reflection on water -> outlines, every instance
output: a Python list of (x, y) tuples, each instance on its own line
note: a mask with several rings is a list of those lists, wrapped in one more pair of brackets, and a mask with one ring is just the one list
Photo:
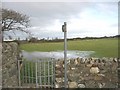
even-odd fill
[[(41, 58), (39, 59), (44, 58), (53, 58), (57, 59), (60, 58), (58, 59), (64, 58), (64, 51), (58, 51), (44, 52), (37, 52), (39, 51), (32, 52), (22, 51), (22, 54), (24, 58), (29, 59), (34, 59)], [(67, 58), (71, 58), (84, 57), (88, 57), (92, 54), (96, 52), (92, 51), (81, 51), (74, 50), (70, 51), (67, 51)]]

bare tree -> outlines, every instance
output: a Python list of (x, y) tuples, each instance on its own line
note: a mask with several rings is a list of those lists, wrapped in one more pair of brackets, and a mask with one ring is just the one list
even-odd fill
[(5, 31), (13, 31), (13, 32), (17, 30), (27, 33), (30, 33), (27, 31), (25, 31), (25, 27), (26, 29), (29, 25), (29, 21), (30, 21), (29, 17), (20, 13), (13, 10), (6, 9), (2, 9), (2, 29), (3, 33)]

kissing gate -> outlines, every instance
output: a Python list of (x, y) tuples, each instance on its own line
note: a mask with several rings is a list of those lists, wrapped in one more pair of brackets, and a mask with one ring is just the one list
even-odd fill
[[(52, 59), (48, 59), (32, 60), (27, 61), (29, 60), (21, 60), (23, 61), (18, 60), (19, 77), (19, 86), (25, 87), (29, 87), (44, 88), (54, 88), (55, 86), (55, 59), (51, 58)], [(22, 63), (22, 64), (19, 63), (23, 62)]]
[[(40, 88), (55, 88), (55, 66), (56, 60), (52, 58), (51, 59), (47, 59), (33, 60), (23, 60), (23, 61), (18, 60), (19, 77), (19, 86), (24, 86), (22, 87), (26, 86), (25, 87), (27, 86)], [(66, 27), (67, 25), (65, 21), (63, 26), (62, 24), (62, 30), (64, 33), (64, 67), (65, 65), (64, 70), (65, 70), (64, 73), (65, 71), (64, 76), (65, 80), (64, 81), (64, 86), (66, 89), (67, 85), (67, 71), (66, 73), (67, 69), (67, 65), (66, 67), (67, 63), (67, 27)], [(22, 65), (21, 63), (22, 62)]]

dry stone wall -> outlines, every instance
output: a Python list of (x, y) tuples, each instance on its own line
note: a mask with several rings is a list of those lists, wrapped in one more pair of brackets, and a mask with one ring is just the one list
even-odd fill
[(0, 90), (2, 87), (2, 43), (0, 41)]
[[(67, 60), (67, 71), (68, 83), (67, 87), (70, 88), (117, 88), (118, 86), (119, 79), (118, 78), (118, 69), (120, 61), (120, 59), (116, 58), (100, 58), (102, 59), (96, 58), (77, 58), (75, 59), (71, 59)], [(2, 45), (2, 87), (18, 87), (18, 75), (17, 60), (19, 60), (19, 53), (20, 53), (18, 44), (14, 42), (8, 42), (10, 43), (4, 42)], [(64, 60), (59, 59), (59, 60), (56, 61), (55, 68), (55, 88), (60, 88), (64, 87)]]
[(14, 42), (3, 42), (2, 47), (3, 47), (2, 50), (2, 87), (4, 88), (11, 87), (14, 88), (12, 87), (17, 87), (18, 85), (18, 75), (17, 62), (19, 55), (19, 53), (18, 44)]
[[(66, 87), (71, 88), (117, 88), (118, 86), (118, 74), (117, 70), (118, 66), (118, 61), (120, 61), (119, 59), (115, 58), (104, 58), (100, 59), (96, 58), (77, 58), (75, 59), (67, 60), (67, 72), (68, 82), (68, 86)], [(56, 63), (56, 88), (60, 88), (64, 87), (64, 60), (58, 60)]]

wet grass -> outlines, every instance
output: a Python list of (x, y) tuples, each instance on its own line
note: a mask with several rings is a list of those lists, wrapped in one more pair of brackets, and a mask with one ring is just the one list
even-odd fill
[[(91, 56), (96, 57), (118, 57), (118, 39), (116, 38), (107, 38), (109, 39), (105, 38), (107, 39), (101, 39), (85, 40), (80, 40), (68, 41), (67, 46), (68, 46), (68, 50), (73, 50), (88, 51), (95, 51), (96, 53)], [(36, 51), (41, 51), (45, 52), (45, 51), (49, 52), (52, 51), (63, 50), (64, 48), (64, 43), (62, 42), (48, 42), (50, 43), (45, 42), (43, 43), (33, 43), (21, 44), (21, 49), (27, 51), (31, 52)]]

